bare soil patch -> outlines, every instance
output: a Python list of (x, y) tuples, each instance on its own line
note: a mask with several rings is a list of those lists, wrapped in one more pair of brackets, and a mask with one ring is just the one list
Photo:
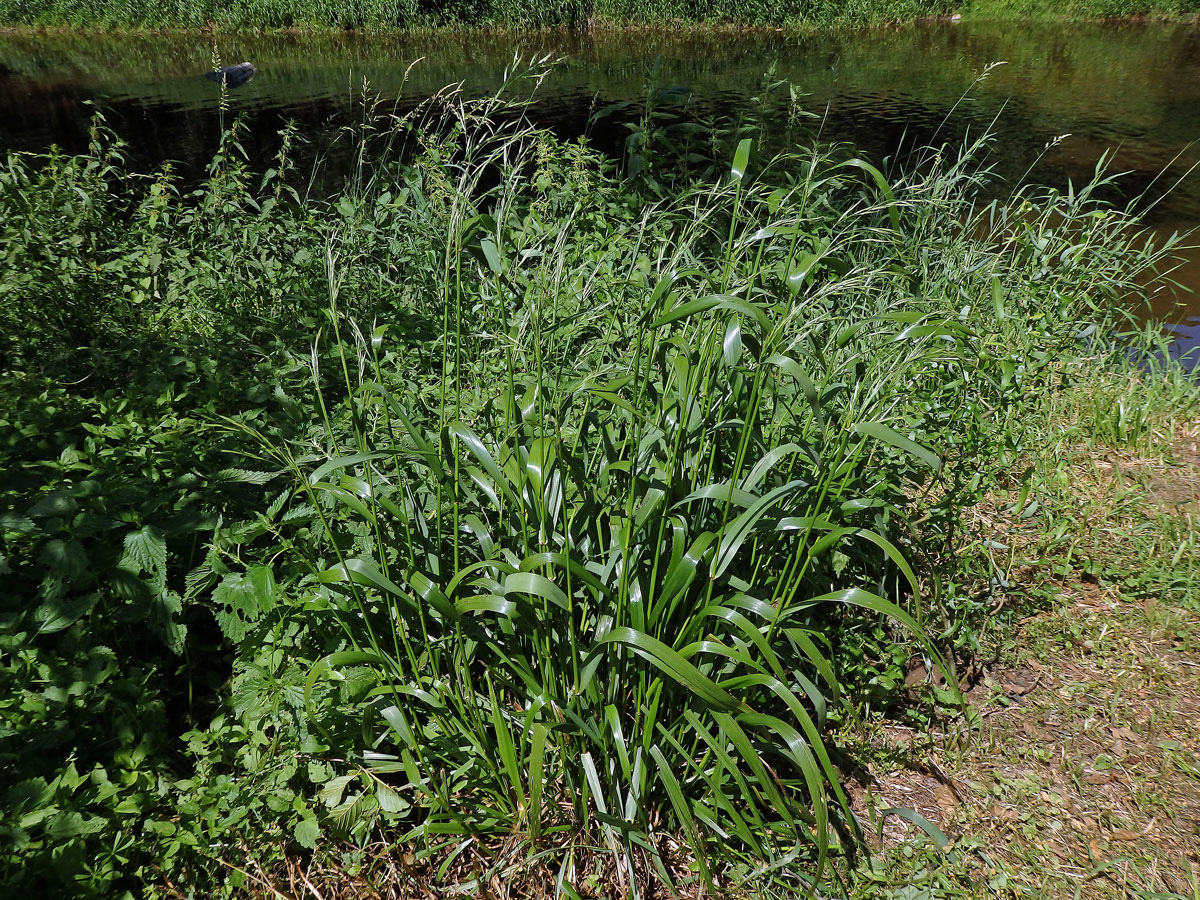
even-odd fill
[[(915, 846), (923, 848), (926, 868), (941, 872), (939, 890), (922, 896), (1200, 899), (1200, 615), (1186, 590), (1161, 595), (1144, 587), (1125, 592), (1107, 579), (1079, 572), (1049, 583), (1048, 566), (1015, 567), (1021, 580), (1037, 579), (1051, 596), (1050, 609), (1018, 622), (1018, 658), (984, 672), (967, 695), (971, 710), (965, 721), (938, 733), (894, 725), (880, 729), (877, 759), (901, 761), (895, 765), (875, 766), (857, 799), (864, 811), (899, 807), (914, 811), (943, 832), (949, 844), (939, 849), (914, 822), (894, 814), (883, 819), (877, 850), (911, 878)], [(1077, 495), (1081, 521), (1091, 527), (1090, 546), (1111, 553), (1120, 566), (1165, 572), (1175, 584), (1198, 584), (1195, 555), (1181, 551), (1168, 559), (1153, 541), (1138, 543), (1136, 518), (1168, 517), (1191, 535), (1200, 494), (1200, 443), (1191, 431), (1179, 435), (1164, 458), (1153, 460), (1107, 451), (1070, 464), (1072, 492)]]

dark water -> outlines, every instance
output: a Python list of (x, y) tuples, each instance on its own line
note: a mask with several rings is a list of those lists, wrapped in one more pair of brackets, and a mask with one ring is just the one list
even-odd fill
[[(412, 103), (455, 81), (470, 95), (495, 90), (515, 55), (562, 58), (538, 92), (534, 116), (565, 134), (582, 133), (592, 110), (615, 101), (645, 97), (648, 90), (679, 89), (710, 114), (738, 113), (759, 93), (768, 66), (801, 88), (825, 138), (850, 140), (880, 162), (901, 148), (977, 135), (990, 126), (997, 133), (994, 155), (1000, 172), (1060, 186), (1089, 179), (1102, 153), (1109, 152), (1126, 191), (1155, 196), (1184, 179), (1146, 214), (1151, 225), (1166, 232), (1200, 226), (1200, 175), (1183, 178), (1200, 155), (1200, 30), (1189, 26), (971, 22), (798, 34), (770, 31), (703, 34), (654, 31), (512, 34), (466, 33), (414, 37), (273, 35), (42, 36), (0, 33), (0, 149), (84, 148), (93, 101), (101, 103), (138, 162), (177, 161), (184, 172), (199, 173), (215, 148), (219, 130), (218, 87), (198, 75), (218, 64), (253, 61), (259, 75), (232, 94), (233, 107), (250, 115), (253, 135), (271, 136), (287, 119), (299, 122), (311, 154), (321, 153), (338, 127), (356, 114), (364, 83), (380, 96)], [(1187, 292), (1160, 297), (1158, 313), (1178, 322), (1189, 345), (1200, 339), (1200, 302)], [(1200, 287), (1199, 254), (1176, 275), (1188, 287)], [(275, 150), (273, 140), (256, 149), (264, 157)]]

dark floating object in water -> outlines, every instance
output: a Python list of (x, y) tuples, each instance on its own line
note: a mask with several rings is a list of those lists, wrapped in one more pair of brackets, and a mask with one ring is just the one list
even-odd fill
[(239, 87), (249, 82), (257, 72), (256, 66), (249, 62), (243, 62), (235, 65), (227, 66), (205, 73), (205, 77), (214, 82), (222, 83), (231, 88)]

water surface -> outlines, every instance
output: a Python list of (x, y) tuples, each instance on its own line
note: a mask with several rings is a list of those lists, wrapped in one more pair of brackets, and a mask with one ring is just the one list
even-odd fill
[[(307, 153), (328, 153), (329, 138), (356, 113), (364, 84), (381, 96), (411, 104), (453, 82), (475, 96), (496, 89), (515, 56), (547, 55), (560, 60), (537, 94), (534, 117), (566, 134), (584, 133), (592, 110), (666, 89), (712, 114), (738, 114), (759, 94), (768, 66), (803, 90), (824, 138), (850, 140), (878, 162), (928, 142), (953, 142), (990, 128), (997, 134), (992, 157), (1002, 175), (1062, 186), (1088, 180), (1102, 154), (1109, 153), (1127, 192), (1158, 198), (1166, 187), (1184, 180), (1146, 213), (1150, 224), (1165, 231), (1200, 226), (1200, 178), (1183, 179), (1200, 154), (1200, 29), (1179, 24), (946, 23), (800, 34), (780, 31), (696, 32), (640, 31), (505, 33), (469, 32), (418, 36), (310, 35), (62, 35), (0, 34), (0, 148), (39, 150), (55, 144), (72, 151), (84, 148), (93, 103), (101, 103), (138, 162), (177, 161), (185, 173), (199, 173), (215, 149), (220, 127), (216, 85), (198, 76), (216, 64), (253, 61), (258, 77), (231, 95), (233, 108), (249, 115), (253, 134), (272, 137), (253, 150), (264, 158), (275, 150), (274, 131), (294, 119), (309, 138)], [(1192, 344), (1200, 332), (1200, 304), (1187, 293), (1158, 299), (1158, 312), (1179, 321)], [(1200, 287), (1199, 255), (1176, 275), (1185, 285)]]

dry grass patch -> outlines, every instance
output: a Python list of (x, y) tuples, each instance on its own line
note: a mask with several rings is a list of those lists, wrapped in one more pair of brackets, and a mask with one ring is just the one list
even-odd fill
[(874, 888), (889, 896), (909, 896), (915, 884), (927, 896), (1130, 897), (1200, 898), (1200, 615), (1194, 602), (1200, 586), (1200, 558), (1196, 553), (1194, 505), (1200, 496), (1200, 456), (1195, 425), (1179, 428), (1160, 454), (1071, 447), (1050, 480), (1061, 488), (1060, 515), (1074, 516), (1075, 526), (1056, 545), (1004, 497), (978, 510), (973, 525), (1012, 547), (1006, 570), (1013, 592), (1046, 599), (1048, 608), (1019, 622), (998, 662), (980, 671), (968, 694), (971, 711), (966, 722), (938, 732), (889, 724), (873, 736), (876, 760), (857, 799), (863, 809), (910, 808), (945, 833), (950, 844), (938, 851), (913, 822), (891, 815), (882, 822)]

